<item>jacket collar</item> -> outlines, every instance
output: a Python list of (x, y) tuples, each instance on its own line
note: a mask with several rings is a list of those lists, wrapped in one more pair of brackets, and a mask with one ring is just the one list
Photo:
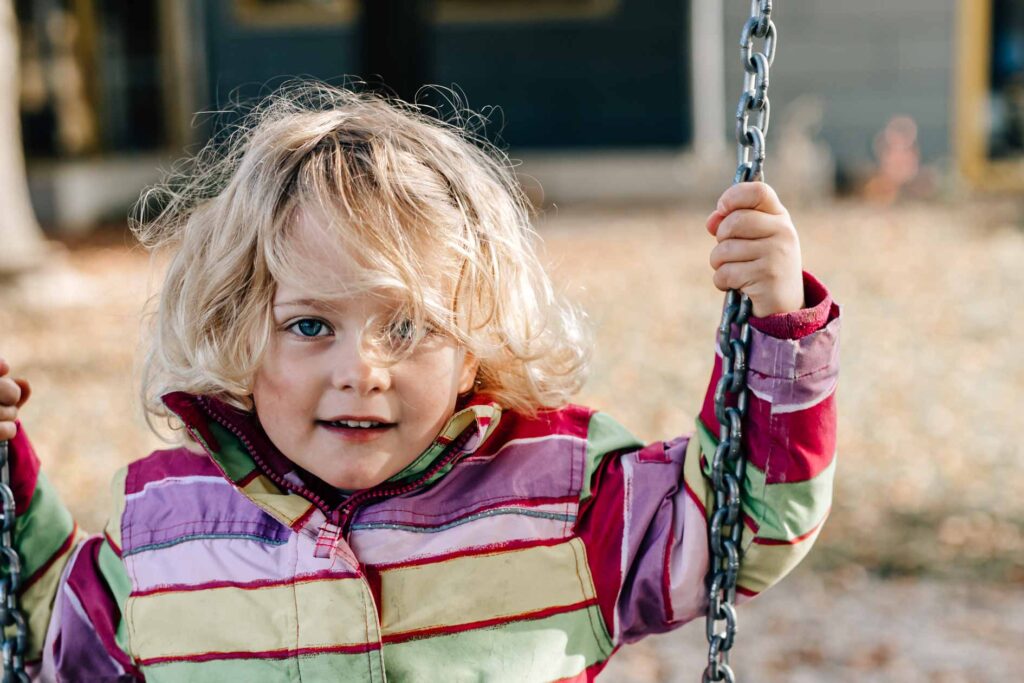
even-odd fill
[(319, 508), (330, 519), (336, 520), (340, 508), (357, 499), (383, 498), (413, 491), (433, 483), (449, 472), (458, 460), (476, 451), (494, 431), (500, 419), (502, 408), (489, 396), (480, 392), (459, 400), (455, 412), (428, 448), (400, 472), (372, 489), (345, 494), (289, 460), (271, 441), (254, 413), (239, 410), (213, 397), (173, 391), (162, 397), (164, 403), (182, 422), (189, 433), (205, 450), (227, 479), (258, 505), (285, 524), (297, 529), (302, 525), (314, 508)]

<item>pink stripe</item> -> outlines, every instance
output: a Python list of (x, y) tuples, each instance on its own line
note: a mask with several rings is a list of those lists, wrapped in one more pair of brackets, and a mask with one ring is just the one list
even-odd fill
[(481, 518), (444, 531), (429, 533), (391, 529), (357, 529), (352, 531), (349, 541), (356, 555), (365, 563), (389, 568), (442, 560), (451, 557), (508, 548), (510, 544), (521, 543), (529, 545), (539, 545), (552, 541), (560, 542), (569, 536), (574, 522), (509, 514)]
[(133, 589), (139, 593), (147, 593), (169, 586), (182, 586), (215, 583), (230, 575), (232, 581), (242, 584), (263, 581), (286, 581), (297, 575), (311, 575), (333, 569), (342, 577), (349, 576), (354, 569), (338, 560), (314, 558), (314, 539), (302, 534), (293, 534), (288, 542), (279, 546), (272, 546), (252, 540), (230, 538), (196, 539), (163, 548), (158, 552), (133, 554), (125, 557), (124, 562), (133, 580)]
[(706, 608), (706, 596), (704, 588), (704, 579), (709, 567), (708, 529), (707, 522), (703, 509), (697, 505), (690, 495), (679, 497), (679, 503), (683, 508), (677, 515), (674, 524), (673, 532), (677, 542), (668, 565), (670, 606), (669, 611), (673, 624), (688, 621), (702, 614)]

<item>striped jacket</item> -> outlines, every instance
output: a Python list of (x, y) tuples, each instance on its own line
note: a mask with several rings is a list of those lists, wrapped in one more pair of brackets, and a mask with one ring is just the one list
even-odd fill
[[(709, 459), (717, 443), (712, 394), (721, 366), (718, 358), (694, 434), (645, 445), (604, 413), (573, 405), (528, 418), (477, 395), (464, 402), (432, 446), (405, 470), (382, 485), (346, 497), (292, 465), (275, 449), (253, 417), (208, 397), (172, 393), (164, 399), (207, 454), (181, 449), (157, 451), (119, 471), (113, 483), (114, 510), (104, 534), (89, 537), (78, 529), (41, 471), (23, 429), (13, 443), (13, 482), (18, 510), (15, 542), (24, 563), (21, 602), (30, 624), (28, 656), (38, 680), (200, 683), (219, 681), (581, 681), (593, 679), (619, 645), (674, 628), (704, 613), (708, 561)], [(756, 321), (749, 363), (750, 403), (745, 438), (749, 462), (743, 487), (744, 557), (739, 580), (741, 596), (754, 596), (784, 576), (808, 551), (829, 511), (833, 475), (839, 310), (818, 282), (806, 274), (807, 310)]]

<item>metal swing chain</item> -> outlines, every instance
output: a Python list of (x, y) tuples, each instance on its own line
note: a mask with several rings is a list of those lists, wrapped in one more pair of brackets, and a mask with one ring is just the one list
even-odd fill
[[(732, 683), (737, 679), (729, 663), (729, 653), (734, 643), (737, 623), (735, 605), (736, 587), (740, 564), (743, 524), (741, 516), (741, 490), (745, 475), (746, 459), (742, 449), (743, 423), (749, 403), (746, 378), (751, 332), (748, 322), (752, 307), (749, 297), (731, 289), (726, 295), (717, 343), (722, 355), (722, 374), (716, 386), (714, 398), (716, 417), (720, 425), (719, 442), (711, 464), (711, 480), (715, 498), (710, 524), (709, 542), (711, 558), (708, 579), (708, 608), (706, 620), (706, 634), (709, 645), (707, 666), (703, 674), (703, 683), (722, 681)], [(739, 45), (744, 67), (744, 87), (736, 111), (737, 167), (734, 183), (764, 180), (765, 138), (769, 123), (770, 105), (767, 95), (770, 67), (774, 59), (776, 43), (776, 28), (771, 18), (772, 0), (751, 0), (751, 15), (744, 25)], [(755, 51), (755, 38), (763, 41), (761, 51)], [(735, 396), (734, 406), (728, 406), (730, 396)], [(734, 324), (738, 330), (738, 336), (733, 335)]]
[[(18, 606), (17, 592), (21, 582), (21, 565), (19, 556), (13, 544), (13, 536), (15, 525), (15, 497), (10, 485), (10, 468), (8, 443), (0, 440), (0, 503), (3, 507), (0, 511), (0, 577), (0, 626), (3, 630), (2, 643), (3, 683), (29, 683), (30, 679), (24, 668), (24, 652), (27, 644), (28, 630), (25, 618)], [(12, 634), (10, 626), (15, 626)]]

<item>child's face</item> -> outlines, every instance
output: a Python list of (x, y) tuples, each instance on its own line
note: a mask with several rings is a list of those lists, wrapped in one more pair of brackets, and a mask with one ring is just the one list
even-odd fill
[[(375, 486), (402, 470), (430, 445), (454, 412), (458, 394), (472, 389), (477, 364), (451, 339), (437, 335), (427, 336), (410, 356), (389, 367), (372, 366), (360, 353), (360, 332), (370, 317), (387, 311), (386, 303), (370, 294), (360, 294), (340, 300), (316, 301), (301, 287), (280, 284), (274, 298), (274, 329), (252, 391), (259, 420), (275, 446), (294, 462), (337, 488), (352, 490)], [(336, 263), (310, 263), (310, 273), (329, 273), (333, 282), (346, 278), (346, 268)], [(337, 424), (340, 419), (381, 422), (385, 424), (368, 428)], [(304, 240), (301, 229), (294, 239)]]

